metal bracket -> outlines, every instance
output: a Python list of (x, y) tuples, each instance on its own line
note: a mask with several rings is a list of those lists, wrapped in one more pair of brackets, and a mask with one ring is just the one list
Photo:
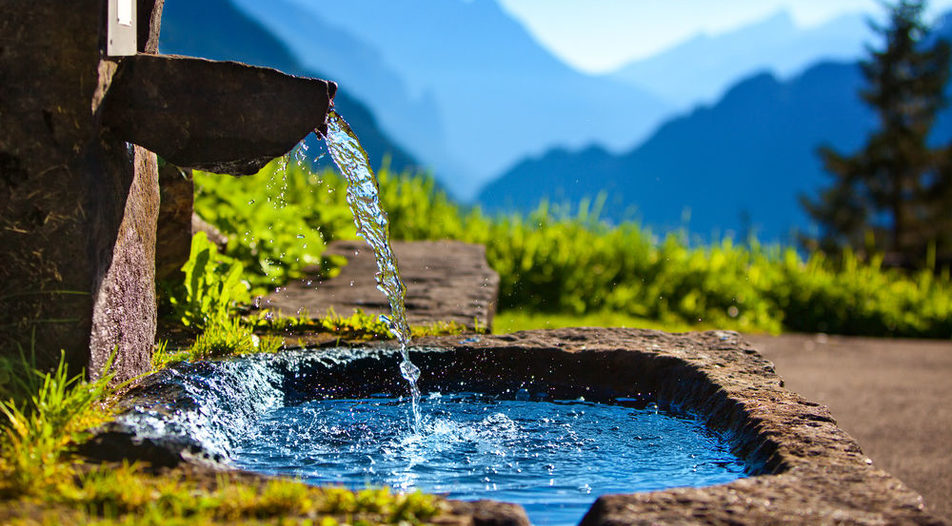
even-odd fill
[(130, 56), (137, 54), (137, 17), (136, 0), (108, 0), (107, 18), (107, 56)]

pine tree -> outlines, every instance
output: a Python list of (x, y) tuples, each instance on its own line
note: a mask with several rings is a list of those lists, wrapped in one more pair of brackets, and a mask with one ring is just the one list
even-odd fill
[(906, 266), (924, 264), (929, 250), (951, 250), (949, 228), (952, 224), (952, 148), (932, 149), (928, 142), (937, 115), (946, 105), (944, 90), (949, 79), (950, 47), (944, 40), (928, 44), (929, 28), (922, 22), (925, 0), (901, 0), (889, 6), (889, 25), (872, 27), (884, 38), (884, 49), (870, 51), (870, 58), (860, 65), (868, 86), (860, 95), (877, 113), (881, 128), (869, 137), (864, 147), (853, 155), (844, 155), (828, 147), (820, 148), (819, 153), (834, 182), (814, 201), (804, 198), (802, 202), (807, 211), (823, 228), (822, 237), (806, 242), (809, 248), (837, 252), (848, 246), (865, 255), (872, 250), (885, 252), (892, 261)]

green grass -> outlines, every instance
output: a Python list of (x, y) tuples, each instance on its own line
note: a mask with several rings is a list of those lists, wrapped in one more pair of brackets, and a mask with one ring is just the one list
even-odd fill
[(441, 499), (419, 493), (395, 494), (387, 489), (368, 489), (356, 492), (334, 487), (316, 488), (288, 479), (257, 479), (235, 472), (197, 476), (176, 472), (157, 475), (130, 464), (87, 465), (73, 455), (74, 447), (90, 437), (89, 429), (105, 422), (112, 416), (115, 388), (110, 386), (112, 376), (107, 372), (88, 382), (83, 373), (70, 377), (63, 358), (53, 372), (36, 371), (28, 359), (14, 360), (0, 356), (0, 485), (0, 515), (9, 524), (229, 524), (238, 522), (253, 524), (395, 524), (408, 525), (425, 523), (444, 509)]
[(259, 293), (303, 276), (307, 267), (328, 267), (327, 272), (333, 272), (333, 265), (323, 257), (326, 243), (335, 239), (352, 238), (357, 234), (345, 199), (345, 184), (337, 175), (330, 172), (315, 174), (303, 170), (295, 164), (278, 158), (254, 176), (237, 178), (195, 171), (194, 178), (196, 188), (195, 208), (202, 217), (216, 226), (230, 238), (225, 254), (242, 262), (245, 268), (244, 278), (254, 287), (254, 292)]
[[(294, 480), (278, 479), (252, 481), (233, 474), (220, 474), (214, 480), (201, 483), (192, 480), (147, 475), (134, 466), (123, 465), (97, 468), (78, 476), (76, 485), (50, 499), (51, 503), (70, 511), (77, 522), (101, 524), (249, 524), (317, 524), (330, 526), (340, 524), (397, 524), (408, 525), (424, 523), (441, 511), (443, 505), (437, 498), (420, 493), (396, 494), (387, 489), (367, 489), (355, 492), (337, 487), (315, 488)], [(61, 508), (53, 512), (60, 517), (65, 514)]]
[(598, 220), (597, 205), (585, 204), (571, 212), (543, 204), (527, 217), (513, 215), (490, 218), (476, 210), (466, 211), (455, 205), (426, 178), (398, 176), (384, 172), (380, 186), (387, 210), (394, 210), (391, 229), (396, 239), (429, 239), (452, 238), (486, 245), (488, 264), (500, 274), (499, 306), (504, 320), (507, 312), (530, 312), (554, 320), (575, 317), (580, 324), (589, 316), (609, 312), (666, 328), (691, 329), (719, 328), (751, 332), (824, 332), (853, 335), (952, 338), (952, 283), (948, 270), (938, 273), (928, 270), (912, 273), (882, 267), (881, 258), (862, 263), (849, 251), (835, 260), (816, 253), (804, 259), (793, 248), (736, 244), (730, 238), (707, 246), (690, 246), (680, 234), (660, 238), (633, 222), (612, 226)]
[[(88, 429), (107, 420), (112, 415), (104, 403), (114, 391), (110, 384), (113, 377), (107, 371), (94, 381), (85, 381), (83, 372), (70, 378), (64, 353), (53, 372), (37, 371), (25, 356), (18, 360), (0, 356), (0, 368), (6, 381), (0, 387), (0, 411), (2, 418), (0, 444), (0, 495), (13, 495), (37, 493), (67, 476), (70, 472), (62, 460), (71, 445), (87, 438)], [(104, 369), (108, 371), (112, 363), (111, 358)]]
[[(305, 311), (295, 316), (286, 316), (279, 312), (262, 311), (244, 320), (258, 331), (264, 331), (270, 334), (284, 333), (288, 335), (322, 333), (331, 334), (341, 340), (357, 342), (395, 338), (389, 327), (379, 316), (368, 314), (358, 308), (349, 316), (338, 315), (332, 308), (323, 316), (313, 317)], [(473, 329), (451, 321), (440, 321), (427, 325), (414, 325), (410, 326), (412, 338), (435, 336), (457, 335), (470, 332), (485, 333), (485, 329), (477, 326)]]
[(614, 312), (598, 312), (579, 315), (554, 313), (544, 313), (516, 310), (510, 310), (497, 313), (494, 319), (493, 328), (493, 334), (506, 334), (523, 330), (552, 329), (571, 327), (603, 327), (634, 328), (660, 330), (668, 332), (685, 332), (693, 330), (702, 330), (720, 328), (712, 326), (703, 326), (673, 323), (663, 323), (656, 320), (651, 320)]
[(230, 357), (256, 353), (275, 353), (282, 349), (284, 339), (270, 335), (256, 335), (250, 324), (239, 318), (233, 318), (207, 326), (195, 339), (191, 346), (185, 349), (169, 349), (166, 342), (157, 345), (152, 354), (152, 367), (155, 371), (177, 361), (195, 361)]
[[(453, 239), (486, 245), (488, 264), (500, 274), (499, 311), (528, 312), (555, 320), (574, 317), (581, 320), (607, 312), (668, 328), (700, 329), (713, 327), (753, 332), (803, 331), (856, 335), (952, 338), (952, 283), (948, 271), (907, 273), (882, 267), (880, 259), (862, 262), (848, 252), (835, 260), (816, 254), (803, 258), (793, 248), (739, 244), (728, 238), (706, 246), (691, 246), (682, 234), (659, 236), (635, 223), (610, 225), (598, 220), (598, 202), (587, 202), (573, 210), (542, 204), (533, 214), (490, 217), (455, 203), (426, 176), (394, 173), (382, 168), (378, 173), (384, 209), (388, 211), (394, 240)], [(307, 252), (311, 262), (323, 253), (324, 242), (355, 237), (340, 177), (333, 172), (310, 173), (292, 163), (285, 171), (273, 165), (254, 178), (237, 179), (196, 175), (200, 190), (196, 203), (198, 212), (233, 236), (225, 255), (244, 261), (254, 284), (276, 286), (301, 273)], [(320, 244), (297, 236), (319, 231)], [(334, 262), (322, 260), (324, 273), (333, 273)], [(258, 190), (266, 177), (277, 174), (262, 193)]]

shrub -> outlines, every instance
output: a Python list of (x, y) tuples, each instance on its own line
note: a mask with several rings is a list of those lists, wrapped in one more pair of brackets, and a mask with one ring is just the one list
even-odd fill
[(182, 268), (184, 275), (184, 283), (172, 291), (169, 299), (176, 316), (184, 325), (199, 328), (211, 325), (224, 323), (237, 304), (250, 302), (249, 285), (242, 281), (243, 267), (240, 262), (232, 258), (219, 254), (216, 245), (208, 240), (205, 232), (199, 232), (193, 235), (189, 259)]
[(196, 172), (194, 176), (196, 186), (195, 211), (229, 237), (225, 255), (245, 263), (245, 277), (259, 293), (304, 276), (304, 268), (326, 266), (323, 257), (325, 243), (335, 239), (354, 237), (356, 233), (351, 214), (345, 200), (344, 182), (331, 172), (312, 173), (296, 163), (278, 159), (269, 164), (254, 176), (241, 178)]
[[(582, 316), (602, 312), (613, 312), (675, 326), (719, 327), (747, 331), (819, 331), (858, 335), (952, 337), (952, 282), (948, 276), (926, 272), (912, 275), (882, 268), (878, 261), (863, 263), (848, 253), (834, 261), (816, 253), (805, 258), (791, 248), (737, 245), (730, 238), (708, 246), (692, 247), (681, 233), (660, 238), (634, 222), (611, 225), (598, 219), (598, 202), (584, 202), (574, 210), (542, 203), (532, 214), (488, 217), (477, 208), (467, 209), (453, 202), (428, 175), (396, 174), (384, 168), (378, 172), (383, 208), (388, 211), (393, 239), (453, 239), (485, 245), (489, 264), (500, 276), (499, 309)], [(275, 196), (275, 188), (284, 188), (285, 207), (268, 211), (282, 219), (259, 220), (271, 216), (244, 211), (237, 213), (246, 219), (229, 223), (225, 216), (234, 212), (208, 210), (212, 221), (232, 232), (253, 232), (254, 245), (232, 239), (228, 255), (260, 259), (263, 250), (284, 269), (283, 278), (300, 275), (302, 255), (261, 248), (286, 242), (267, 243), (264, 232), (277, 232), (280, 240), (290, 238), (280, 225), (292, 225), (292, 233), (304, 228), (320, 230), (323, 241), (354, 237), (354, 229), (344, 197), (343, 180), (333, 172), (312, 173), (294, 164), (284, 171), (271, 169), (280, 181), (269, 186), (264, 195)], [(203, 194), (216, 197), (199, 200), (206, 203), (219, 202), (233, 190), (234, 180), (219, 177), (203, 179)], [(257, 181), (243, 187), (242, 201), (248, 200)]]

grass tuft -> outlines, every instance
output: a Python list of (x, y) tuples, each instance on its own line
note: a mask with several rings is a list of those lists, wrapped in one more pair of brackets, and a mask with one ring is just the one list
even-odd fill
[(30, 360), (21, 355), (19, 362), (0, 356), (0, 368), (18, 380), (6, 383), (0, 408), (3, 418), (0, 458), (0, 471), (3, 475), (0, 485), (0, 494), (7, 495), (31, 494), (60, 480), (70, 472), (63, 460), (71, 446), (88, 438), (87, 430), (106, 421), (112, 415), (106, 400), (115, 391), (110, 385), (114, 375), (109, 371), (114, 355), (106, 365), (105, 372), (94, 381), (85, 381), (83, 373), (69, 377), (64, 353), (62, 353), (55, 371), (45, 373), (34, 369)]
[(0, 406), (0, 496), (0, 517), (9, 524), (189, 525), (198, 524), (319, 524), (325, 526), (360, 523), (413, 525), (425, 523), (442, 510), (439, 498), (420, 494), (394, 495), (388, 490), (370, 489), (355, 493), (341, 488), (314, 488), (295, 480), (254, 478), (236, 473), (222, 473), (213, 478), (173, 472), (163, 475), (149, 474), (135, 464), (84, 465), (72, 455), (73, 447), (89, 437), (89, 429), (111, 418), (111, 361), (97, 380), (87, 381), (83, 374), (69, 376), (63, 356), (54, 372), (37, 371), (26, 357), (16, 360), (0, 357), (0, 393), (3, 397)]

